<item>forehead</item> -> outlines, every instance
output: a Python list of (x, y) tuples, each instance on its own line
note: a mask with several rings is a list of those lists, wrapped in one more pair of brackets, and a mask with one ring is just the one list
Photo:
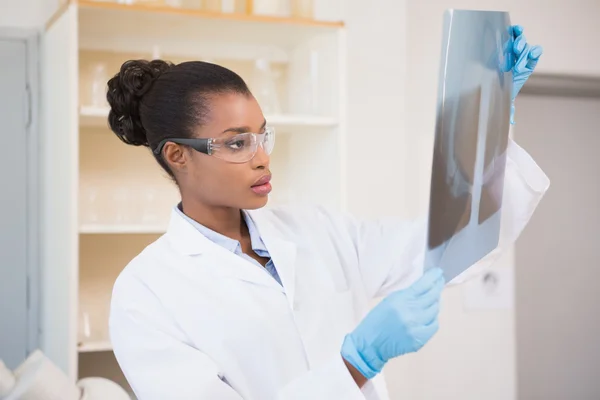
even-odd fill
[(219, 134), (229, 129), (233, 128), (246, 127), (248, 131), (255, 132), (259, 131), (264, 121), (264, 117), (258, 103), (253, 96), (234, 93), (228, 93), (211, 96), (210, 101), (209, 113), (205, 124), (199, 132), (203, 135), (212, 135)]

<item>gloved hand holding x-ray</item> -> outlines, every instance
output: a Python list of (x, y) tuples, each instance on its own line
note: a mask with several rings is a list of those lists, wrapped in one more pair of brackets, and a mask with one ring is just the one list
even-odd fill
[(347, 335), (344, 340), (341, 353), (345, 360), (349, 361), (365, 378), (370, 379), (379, 374), (387, 362), (393, 358), (420, 350), (438, 330), (439, 299), (445, 283), (441, 269), (434, 268), (427, 271), (421, 278), (408, 288), (392, 293), (371, 310), (354, 331)]
[(514, 39), (512, 46), (513, 52), (516, 58), (516, 62), (513, 68), (513, 81), (511, 109), (511, 124), (514, 124), (514, 112), (515, 114), (514, 100), (527, 80), (533, 72), (543, 51), (541, 46), (532, 46), (528, 44), (523, 32), (523, 27), (519, 25), (511, 26), (511, 29)]

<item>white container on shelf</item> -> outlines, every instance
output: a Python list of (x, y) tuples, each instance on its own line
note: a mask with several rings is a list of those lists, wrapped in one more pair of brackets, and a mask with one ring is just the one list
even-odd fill
[(97, 186), (90, 184), (80, 187), (79, 211), (80, 213), (79, 218), (79, 222), (83, 224), (98, 224), (101, 220), (101, 191)]
[(202, 5), (202, 9), (205, 11), (214, 12), (220, 12), (221, 10), (221, 0), (204, 0)]
[(222, 0), (221, 8), (221, 12), (226, 13), (234, 13), (236, 8), (236, 1), (234, 0)]
[(141, 199), (140, 210), (141, 210), (139, 223), (145, 226), (157, 226), (161, 221), (161, 207), (165, 205), (160, 200), (158, 190), (152, 187), (146, 187), (141, 192)]
[(97, 63), (92, 66), (90, 88), (89, 100), (88, 104), (95, 107), (101, 107), (107, 105), (106, 95), (107, 89), (108, 73), (106, 64), (102, 63)]
[(322, 115), (319, 99), (319, 52), (307, 46), (303, 46), (296, 49), (292, 52), (288, 66), (287, 83), (287, 111), (292, 114), (309, 115)]
[(250, 82), (251, 90), (261, 107), (264, 114), (281, 114), (281, 108), (276, 82), (276, 78), (267, 59), (263, 58), (259, 58), (255, 62), (254, 68)]
[[(165, 4), (172, 7), (176, 8), (191, 9), (195, 9), (197, 10), (202, 8), (203, 6), (203, 0), (164, 0)], [(157, 1), (155, 0), (148, 0), (151, 1)], [(135, 0), (138, 1), (140, 0)]]
[(111, 199), (109, 207), (110, 211), (109, 222), (117, 225), (122, 224), (129, 224), (135, 222), (137, 218), (134, 214), (136, 207), (132, 207), (132, 202), (133, 200), (131, 191), (128, 187), (117, 186), (111, 190)]
[(182, 0), (165, 0), (165, 5), (172, 7), (179, 8), (183, 6), (183, 4)]
[(313, 0), (292, 0), (292, 16), (298, 18), (313, 18), (314, 14), (313, 9)]
[(291, 15), (291, 0), (254, 0), (253, 5), (253, 13), (256, 15), (264, 15), (286, 17)]

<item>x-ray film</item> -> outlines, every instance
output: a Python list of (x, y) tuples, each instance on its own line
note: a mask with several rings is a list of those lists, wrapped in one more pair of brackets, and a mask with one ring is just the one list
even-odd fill
[(436, 121), (425, 268), (437, 266), (443, 269), (448, 282), (497, 247), (499, 241), (504, 175), (510, 120), (513, 57), (512, 52), (513, 40), (508, 13), (500, 12), (449, 10), (445, 14)]

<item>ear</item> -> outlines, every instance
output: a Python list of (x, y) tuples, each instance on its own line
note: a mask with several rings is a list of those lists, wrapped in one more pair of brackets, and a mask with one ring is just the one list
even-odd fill
[(163, 151), (163, 157), (165, 161), (170, 167), (174, 173), (179, 173), (183, 172), (186, 168), (190, 161), (190, 155), (184, 146), (170, 142), (165, 144)]

